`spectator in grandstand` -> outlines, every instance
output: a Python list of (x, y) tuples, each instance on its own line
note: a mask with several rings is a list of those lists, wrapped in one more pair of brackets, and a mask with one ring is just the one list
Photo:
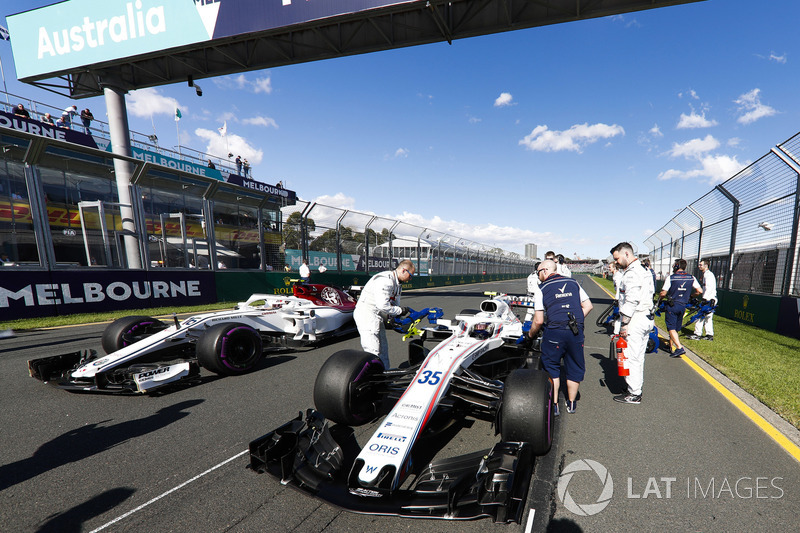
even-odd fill
[[(717, 285), (715, 276), (709, 268), (709, 263), (707, 259), (699, 261), (699, 269), (703, 275), (702, 282), (703, 293), (702, 294), (703, 302), (708, 304), (712, 307), (716, 306), (717, 296)], [(702, 340), (713, 340), (713, 310), (697, 320), (695, 324), (694, 334), (687, 337), (694, 340), (704, 339)], [(705, 327), (705, 336), (703, 336), (703, 330)]]
[(13, 262), (6, 253), (2, 253), (1, 255), (0, 253), (0, 263), (4, 266), (16, 266), (16, 263)]
[(625, 351), (629, 366), (629, 375), (625, 378), (628, 392), (613, 397), (614, 401), (631, 404), (641, 404), (644, 373), (644, 361), (648, 338), (654, 324), (651, 313), (653, 292), (650, 273), (641, 265), (630, 243), (622, 242), (612, 248), (611, 252), (615, 262), (622, 271), (619, 306), (620, 314), (620, 336), (626, 339), (628, 347)]
[(65, 123), (67, 128), (71, 128), (72, 120), (78, 114), (77, 105), (67, 106), (62, 114), (62, 118)]
[(14, 110), (14, 115), (15, 115), (26, 118), (30, 118), (30, 115), (27, 109), (26, 110), (24, 106), (21, 102)]
[(44, 113), (46, 114), (42, 117), (41, 122), (42, 122), (49, 125), (55, 125), (54, 121), (50, 113)]
[[(536, 271), (540, 281), (540, 295), (535, 297), (533, 323), (528, 333), (531, 340), (544, 327), (541, 346), (541, 357), (542, 365), (552, 379), (554, 387), (553, 406), (553, 416), (559, 416), (558, 398), (561, 370), (561, 361), (564, 360), (567, 389), (566, 398), (566, 408), (568, 413), (575, 413), (578, 389), (585, 376), (584, 343), (584, 320), (593, 307), (588, 295), (576, 281), (558, 274), (556, 263), (551, 260), (544, 260)], [(547, 325), (544, 326), (544, 318), (547, 314)]]
[(241, 156), (237, 155), (235, 162), (238, 176), (239, 175), (241, 175), (242, 167), (242, 161)]
[(242, 163), (244, 175), (244, 177), (249, 177), (250, 171), (250, 165), (247, 159), (244, 159), (243, 163)]
[(391, 368), (388, 353), (388, 343), (385, 330), (384, 321), (391, 317), (406, 317), (410, 312), (409, 308), (400, 306), (401, 284), (409, 281), (414, 273), (415, 269), (413, 262), (407, 259), (400, 262), (395, 270), (389, 270), (378, 273), (369, 280), (364, 287), (357, 302), (353, 316), (361, 338), (361, 344), (364, 351), (376, 355), (383, 364), (385, 370)]
[(94, 120), (94, 117), (91, 111), (87, 108), (86, 108), (80, 112), (80, 117), (86, 134), (90, 134), (90, 128), (92, 120)]
[(307, 260), (303, 260), (301, 265), (299, 268), (299, 273), (301, 281), (305, 283), (309, 282), (310, 276), (310, 269), (308, 265)]
[(209, 159), (208, 160), (208, 168), (213, 169), (215, 169), (216, 168), (214, 163)]
[(320, 264), (320, 265), (318, 268), (319, 273), (323, 273), (327, 271), (327, 268), (322, 264)]
[(65, 119), (65, 115), (61, 115), (63, 116), (56, 120), (55, 125), (56, 127), (67, 128), (68, 128), (68, 123)]
[(669, 334), (671, 351), (670, 357), (678, 358), (686, 351), (680, 342), (679, 333), (681, 329), (686, 306), (691, 296), (702, 293), (702, 288), (693, 275), (684, 272), (687, 265), (686, 260), (681, 258), (676, 260), (673, 266), (673, 273), (665, 280), (660, 293), (660, 299), (667, 299), (667, 304), (665, 312), (665, 323)]

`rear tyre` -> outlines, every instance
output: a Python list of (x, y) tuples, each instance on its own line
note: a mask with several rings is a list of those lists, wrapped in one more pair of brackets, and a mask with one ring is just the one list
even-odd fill
[(505, 383), (500, 415), (501, 436), (504, 441), (523, 442), (529, 443), (535, 455), (544, 455), (549, 451), (552, 441), (552, 415), (553, 389), (552, 381), (546, 372), (529, 369), (519, 369), (510, 373)]
[(371, 378), (382, 373), (384, 369), (383, 365), (376, 355), (357, 350), (344, 350), (335, 353), (325, 362), (318, 374), (314, 387), (314, 403), (318, 411), (329, 420), (341, 424), (356, 426), (365, 424), (375, 416), (380, 402), (380, 395), (371, 382)]
[(139, 341), (167, 327), (164, 323), (156, 319), (146, 316), (128, 316), (116, 320), (106, 327), (101, 339), (101, 344), (104, 350), (108, 354), (114, 352), (124, 347)]
[(260, 333), (249, 326), (239, 323), (224, 323), (213, 326), (203, 333), (197, 342), (196, 351), (198, 362), (201, 366), (215, 373), (226, 376), (242, 374), (253, 369), (263, 356), (263, 345)]

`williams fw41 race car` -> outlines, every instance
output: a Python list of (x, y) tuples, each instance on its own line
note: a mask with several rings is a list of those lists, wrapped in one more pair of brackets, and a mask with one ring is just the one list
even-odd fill
[[(548, 374), (539, 369), (539, 359), (522, 340), (528, 327), (512, 311), (512, 306), (531, 307), (530, 298), (501, 295), (481, 302), (480, 310), (464, 310), (452, 320), (441, 319), (441, 309), (432, 308), (414, 312), (398, 326), (401, 331), (420, 332), (421, 336), (410, 342), (407, 368), (386, 369), (375, 355), (355, 350), (338, 351), (325, 362), (314, 382), (314, 408), (250, 443), (250, 468), (259, 473), (267, 472), (287, 484), (338, 507), (358, 513), (463, 520), (490, 516), (497, 522), (519, 522), (524, 510), (535, 456), (547, 454), (551, 446), (553, 426), (552, 416), (553, 384)], [(458, 430), (468, 424), (466, 417), (492, 422), (500, 440), (492, 448), (456, 457), (433, 460), (435, 455)], [(360, 446), (353, 427), (376, 422), (377, 428)], [(426, 316), (431, 325), (415, 327)]]
[(180, 322), (176, 316), (172, 325), (147, 316), (131, 316), (118, 319), (107, 327), (102, 336), (102, 346), (107, 355), (99, 357), (93, 349), (30, 360), (28, 364), (30, 376), (68, 390), (116, 393), (145, 393), (180, 380), (198, 378), (202, 367), (223, 376), (242, 374), (251, 370), (261, 361), (265, 348), (299, 347), (354, 332), (353, 312), (357, 301), (344, 290), (333, 286), (318, 284), (294, 284), (292, 296), (254, 294), (231, 310), (194, 315)]

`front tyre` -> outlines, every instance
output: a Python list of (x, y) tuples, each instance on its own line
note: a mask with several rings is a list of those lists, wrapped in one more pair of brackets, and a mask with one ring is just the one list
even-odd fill
[(198, 362), (201, 366), (215, 373), (226, 376), (242, 374), (253, 369), (263, 356), (263, 344), (260, 334), (254, 329), (244, 324), (238, 323), (223, 323), (213, 326), (204, 332), (197, 342), (196, 351)]
[(373, 354), (357, 350), (344, 350), (335, 353), (325, 362), (318, 374), (314, 387), (314, 403), (318, 411), (329, 420), (341, 424), (356, 426), (362, 425), (374, 418), (381, 400), (380, 395), (371, 378), (382, 373), (384, 368), (380, 360)]
[(141, 340), (168, 327), (162, 322), (149, 316), (127, 316), (116, 320), (106, 327), (101, 338), (101, 344), (105, 352), (109, 354)]
[(504, 441), (521, 442), (528, 442), (535, 455), (545, 455), (550, 449), (552, 442), (552, 418), (553, 384), (548, 374), (544, 371), (529, 369), (519, 369), (511, 372), (505, 382), (500, 415), (500, 422), (501, 436)]

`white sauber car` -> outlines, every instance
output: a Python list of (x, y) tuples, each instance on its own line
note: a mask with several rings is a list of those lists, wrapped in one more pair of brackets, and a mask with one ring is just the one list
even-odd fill
[[(339, 507), (361, 513), (430, 518), (467, 519), (489, 516), (498, 522), (519, 522), (524, 511), (534, 456), (547, 454), (552, 443), (552, 380), (539, 367), (539, 359), (521, 340), (528, 325), (515, 316), (511, 307), (532, 307), (530, 298), (501, 295), (481, 302), (480, 310), (464, 310), (452, 320), (441, 320), (441, 309), (425, 309), (411, 314), (411, 329), (427, 315), (432, 325), (420, 329), (421, 337), (410, 342), (408, 368), (387, 371), (374, 355), (354, 350), (339, 351), (330, 357), (322, 367), (314, 384), (314, 408), (249, 444), (252, 470), (269, 473), (286, 483)], [(431, 448), (440, 447), (446, 435), (467, 416), (492, 422), (502, 438), (493, 448), (458, 457), (431, 462)], [(380, 419), (376, 430), (362, 446), (356, 441), (352, 427)]]
[(254, 294), (231, 310), (194, 315), (181, 321), (175, 317), (171, 325), (147, 316), (130, 316), (116, 320), (107, 327), (102, 336), (102, 345), (107, 355), (99, 357), (93, 349), (30, 360), (28, 364), (30, 376), (67, 390), (118, 393), (145, 393), (176, 381), (199, 377), (201, 366), (219, 375), (238, 375), (252, 370), (262, 358), (265, 349), (303, 346), (354, 332), (353, 312), (356, 300), (342, 289), (327, 284), (294, 284), (292, 296)]

